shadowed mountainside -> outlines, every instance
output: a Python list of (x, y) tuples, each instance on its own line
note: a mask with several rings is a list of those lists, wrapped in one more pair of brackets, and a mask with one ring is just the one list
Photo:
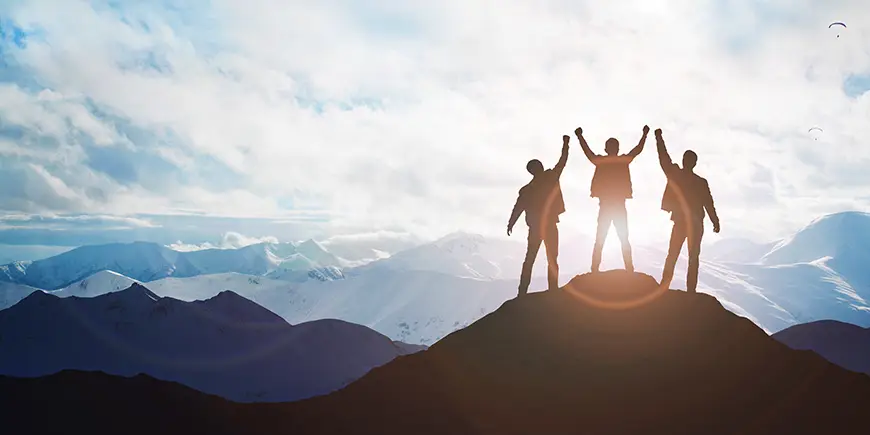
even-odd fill
[(42, 292), (35, 292), (11, 308), (0, 310), (0, 374), (24, 377), (44, 376), (64, 369), (97, 370), (116, 375), (130, 376), (143, 373), (165, 380), (176, 381), (199, 390), (240, 402), (279, 402), (303, 399), (332, 392), (361, 377), (372, 368), (386, 363), (398, 356), (423, 350), (419, 347), (395, 342), (364, 326), (333, 319), (327, 319), (291, 325), (274, 313), (230, 291), (224, 291), (205, 301), (186, 302), (157, 295), (137, 282), (126, 289), (90, 298), (69, 297), (63, 298)]
[[(811, 352), (795, 351), (771, 338), (748, 320), (730, 313), (709, 295), (670, 291), (655, 295), (657, 284), (650, 276), (615, 271), (579, 276), (559, 292), (534, 293), (522, 299), (508, 301), (496, 311), (433, 345), (426, 352), (400, 357), (336, 393), (289, 404), (238, 405), (175, 390), (161, 383), (82, 373), (62, 373), (50, 379), (0, 381), (0, 418), (11, 423), (59, 427), (64, 418), (70, 421), (65, 426), (101, 434), (132, 426), (121, 418), (141, 418), (134, 430), (167, 430), (169, 422), (181, 433), (212, 431), (216, 433), (453, 433), (580, 433), (613, 434), (642, 433), (691, 434), (845, 433), (863, 425), (870, 402), (870, 378), (842, 369)], [(186, 393), (184, 402), (185, 414), (165, 404)], [(624, 310), (602, 308), (641, 299), (647, 302)], [(112, 401), (120, 394), (132, 403), (142, 394), (135, 410)], [(167, 396), (153, 401), (147, 398), (154, 388), (162, 388)], [(48, 408), (57, 419), (36, 418)]]
[(847, 323), (831, 320), (823, 320), (804, 324), (796, 325), (772, 335), (772, 337), (796, 350), (809, 350), (817, 353), (829, 361), (849, 370), (870, 374), (870, 329)]

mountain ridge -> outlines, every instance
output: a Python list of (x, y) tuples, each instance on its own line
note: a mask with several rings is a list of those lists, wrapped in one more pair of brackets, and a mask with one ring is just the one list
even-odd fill
[(800, 350), (806, 350), (814, 352), (831, 362), (849, 370), (870, 375), (870, 329), (849, 323), (828, 319), (796, 325), (778, 332), (771, 336), (793, 349)]
[(47, 292), (34, 292), (9, 309), (0, 311), (0, 355), (0, 374), (32, 378), (52, 374), (65, 369), (94, 370), (125, 376), (146, 373), (155, 378), (179, 382), (195, 389), (241, 402), (296, 400), (330, 392), (363, 375), (371, 368), (421, 349), (406, 347), (366, 327), (335, 319), (327, 319), (292, 325), (273, 312), (231, 291), (222, 291), (207, 300), (188, 302), (158, 295), (139, 283), (133, 283), (128, 289), (93, 297), (59, 297)]
[[(156, 243), (144, 242), (133, 242), (82, 246), (49, 258), (28, 262), (16, 262), (0, 266), (0, 281), (22, 284), (49, 291), (63, 288), (101, 271), (108, 270), (128, 277), (136, 281), (147, 282), (169, 277), (188, 277), (208, 274), (234, 272), (257, 276), (271, 276), (290, 281), (342, 279), (341, 268), (346, 262), (322, 249), (319, 244), (304, 242), (299, 244), (289, 243), (280, 244), (262, 243), (235, 249), (208, 249), (189, 251), (176, 251)], [(303, 246), (309, 253), (318, 257), (318, 261), (309, 259), (297, 251), (297, 246)]]

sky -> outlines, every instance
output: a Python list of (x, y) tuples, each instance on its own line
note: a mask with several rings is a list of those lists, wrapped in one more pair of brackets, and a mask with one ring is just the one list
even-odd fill
[[(583, 156), (572, 130), (581, 125), (592, 148), (602, 154), (605, 139), (616, 136), (624, 153), (638, 142), (643, 125), (662, 129), (673, 157), (690, 148), (700, 156), (696, 172), (708, 179), (722, 223), (721, 237), (745, 237), (764, 242), (786, 236), (824, 213), (870, 209), (870, 149), (865, 142), (870, 133), (870, 10), (862, 1), (760, 0), (492, 1), (284, 0), (140, 1), (8, 0), (0, 1), (0, 251), (29, 248), (42, 252), (83, 244), (146, 240), (179, 246), (228, 246), (263, 241), (378, 234), (435, 237), (458, 230), (502, 237), (519, 188), (531, 179), (524, 166), (533, 157), (551, 167), (558, 160), (562, 134), (571, 134), (571, 155), (561, 181), (567, 210), (560, 223), (563, 233), (592, 233), (598, 205), (588, 194), (593, 167)], [(631, 238), (641, 243), (659, 243), (669, 236), (669, 216), (658, 208), (665, 183), (651, 134), (644, 151), (631, 166), (635, 195), (628, 203)], [(848, 28), (827, 28), (832, 21), (844, 21)]]

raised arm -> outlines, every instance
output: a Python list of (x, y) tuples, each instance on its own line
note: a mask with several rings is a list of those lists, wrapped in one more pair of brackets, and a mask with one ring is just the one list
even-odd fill
[(512, 232), (513, 227), (518, 219), (525, 209), (523, 190), (520, 190), (519, 194), (510, 216), (507, 228), (507, 235), (510, 236)]
[(715, 207), (711, 192), (710, 191), (709, 186), (705, 181), (705, 192), (706, 196), (704, 204), (704, 207), (710, 219), (713, 224), (713, 232), (718, 233), (720, 229), (720, 224), (718, 216)]
[(669, 173), (673, 164), (672, 160), (667, 151), (664, 141), (662, 137), (662, 130), (658, 128), (655, 132), (655, 135), (659, 160), (661, 167), (665, 173)]
[(582, 133), (582, 128), (578, 127), (578, 128), (574, 130), (583, 151), (587, 158), (594, 164), (598, 156), (592, 152)]
[(645, 125), (643, 128), (643, 132), (641, 137), (638, 143), (628, 154), (628, 155), (632, 160), (639, 155), (642, 151), (644, 147), (647, 136), (649, 131), (649, 127)]
[(555, 164), (554, 171), (560, 176), (567, 162), (569, 147), (569, 143), (570, 137), (566, 135), (563, 135), (563, 142), (561, 154), (560, 158), (556, 165)]

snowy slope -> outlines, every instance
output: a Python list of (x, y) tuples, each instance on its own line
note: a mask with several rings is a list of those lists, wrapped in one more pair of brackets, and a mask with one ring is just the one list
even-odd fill
[(407, 233), (379, 232), (365, 234), (339, 235), (320, 241), (320, 245), (333, 254), (349, 262), (348, 266), (357, 266), (388, 257), (394, 254), (422, 244), (426, 241)]
[(721, 239), (709, 246), (704, 247), (703, 252), (703, 256), (706, 260), (728, 263), (735, 263), (748, 264), (759, 263), (764, 255), (768, 253), (779, 241), (761, 243), (746, 239), (738, 238)]
[(258, 303), (271, 311), (275, 312), (275, 307), (260, 302), (261, 294), (275, 295), (283, 291), (289, 292), (293, 285), (283, 280), (276, 280), (263, 277), (232, 273), (204, 275), (188, 278), (167, 278), (147, 283), (147, 287), (152, 291), (157, 294), (187, 301), (204, 300), (213, 297), (223, 291), (231, 291), (245, 298)]
[(7, 308), (17, 303), (31, 294), (36, 291), (42, 291), (40, 290), (29, 286), (5, 282), (0, 282), (0, 310)]
[(321, 244), (311, 238), (305, 241), (300, 243), (296, 246), (296, 252), (308, 259), (317, 265), (323, 267), (341, 267), (346, 265), (344, 261), (331, 253)]
[(233, 272), (254, 275), (267, 275), (274, 278), (292, 281), (304, 281), (310, 279), (327, 280), (344, 278), (341, 269), (347, 262), (331, 254), (313, 240), (300, 243), (256, 244), (237, 249), (214, 249), (180, 252), (153, 243), (139, 242), (132, 243), (83, 246), (53, 257), (32, 262), (18, 262), (0, 266), (0, 281), (24, 284), (34, 287), (49, 290), (59, 289), (99, 272), (106, 270), (118, 273), (140, 282), (148, 282), (167, 277), (187, 277), (208, 274)]
[[(320, 319), (334, 318), (367, 326), (393, 339), (407, 343), (429, 345), (453, 331), (468, 325), (516, 295), (516, 282), (497, 280), (490, 281), (462, 278), (428, 271), (392, 271), (385, 274), (365, 274), (337, 281), (294, 283), (234, 274), (208, 275), (182, 279), (170, 278), (149, 283), (149, 287), (157, 294), (190, 301), (208, 298), (224, 290), (232, 290), (271, 310), (293, 324)], [(542, 288), (543, 282), (539, 279), (533, 281), (533, 288)]]
[(0, 265), (0, 281), (7, 282), (20, 282), (23, 278), (26, 272), (26, 270), (32, 262), (30, 261), (16, 261), (11, 263), (3, 265)]
[[(92, 297), (126, 289), (138, 281), (111, 271), (104, 270), (60, 289), (46, 292), (59, 297), (77, 296), (82, 297)], [(45, 291), (24, 285), (0, 282), (0, 310), (11, 307), (34, 291)]]
[(783, 240), (775, 246), (763, 257), (762, 262), (769, 265), (802, 263), (806, 263), (827, 257), (843, 261), (849, 259), (865, 264), (870, 258), (870, 214), (858, 212), (843, 212), (823, 216), (813, 221), (790, 237)]
[(391, 256), (348, 271), (348, 275), (364, 274), (373, 271), (380, 273), (391, 271), (432, 271), (459, 277), (479, 279), (515, 279), (519, 274), (526, 248), (524, 244), (518, 241), (489, 238), (474, 234), (456, 232), (434, 241), (395, 254)]
[(238, 401), (290, 401), (331, 392), (358, 378), (371, 369), (408, 352), (408, 348), (398, 346), (389, 339), (367, 328), (336, 320), (324, 320), (292, 326), (273, 313), (231, 292), (224, 291), (205, 301), (187, 302), (158, 296), (138, 283), (128, 289), (92, 298), (61, 298), (42, 292), (35, 292), (13, 307), (0, 312), (0, 355), (0, 374), (28, 377), (41, 376), (65, 369), (96, 370), (127, 376), (143, 373), (165, 380), (176, 381), (197, 389)]
[(137, 281), (123, 275), (108, 270), (104, 270), (80, 281), (58, 290), (49, 292), (55, 296), (62, 297), (76, 296), (79, 297), (92, 297), (123, 290), (128, 288)]
[(175, 274), (188, 275), (195, 273), (185, 261), (179, 261), (179, 253), (159, 245), (151, 243), (135, 242), (127, 244), (114, 244), (83, 246), (50, 258), (34, 261), (26, 265), (18, 276), (0, 275), (0, 279), (49, 290), (59, 289), (103, 270), (111, 270), (140, 281), (147, 281)]

